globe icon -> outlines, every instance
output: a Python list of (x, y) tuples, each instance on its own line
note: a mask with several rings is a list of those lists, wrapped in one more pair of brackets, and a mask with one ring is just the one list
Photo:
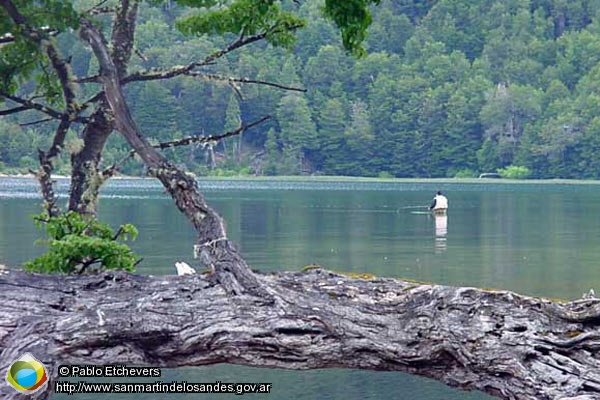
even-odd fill
[(31, 394), (40, 390), (47, 386), (48, 376), (44, 365), (29, 353), (24, 353), (19, 359), (14, 361), (10, 366), (7, 372), (6, 378), (6, 382), (18, 392), (26, 394)]
[(37, 374), (35, 370), (31, 369), (20, 369), (16, 374), (16, 379), (17, 383), (25, 388), (30, 388), (34, 386), (37, 381)]

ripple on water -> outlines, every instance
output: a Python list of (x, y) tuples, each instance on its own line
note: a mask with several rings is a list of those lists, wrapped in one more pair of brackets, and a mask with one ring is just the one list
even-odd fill
[[(527, 183), (475, 182), (446, 181), (442, 182), (430, 181), (347, 181), (311, 180), (307, 176), (306, 180), (232, 180), (198, 179), (199, 186), (202, 192), (238, 190), (317, 191), (393, 191), (402, 192), (448, 190), (455, 192), (509, 192), (532, 191), (548, 192), (559, 191), (600, 191), (600, 185), (572, 182), (544, 182), (528, 181)], [(103, 197), (114, 198), (164, 198), (168, 197), (160, 183), (153, 179), (127, 178), (111, 179), (101, 193)], [(39, 188), (36, 180), (30, 177), (1, 177), (0, 182), (0, 197), (31, 198), (38, 196)], [(69, 189), (69, 178), (56, 178), (56, 192), (59, 197), (65, 197)]]

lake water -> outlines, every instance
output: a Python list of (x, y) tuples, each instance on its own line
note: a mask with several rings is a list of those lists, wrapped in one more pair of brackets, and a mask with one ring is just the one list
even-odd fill
[[(600, 250), (600, 185), (548, 184), (385, 183), (343, 182), (225, 181), (201, 180), (200, 185), (208, 200), (226, 218), (229, 233), (253, 268), (264, 270), (297, 269), (309, 264), (318, 264), (332, 270), (366, 272), (381, 276), (407, 278), (443, 284), (507, 289), (530, 295), (574, 299), (594, 286), (599, 290)], [(273, 382), (270, 399), (489, 399), (485, 395), (454, 390), (430, 380), (396, 373), (341, 370), (285, 371), (221, 365), (210, 367), (163, 370), (163, 381), (184, 380), (191, 382)], [(129, 221), (139, 228), (140, 234), (133, 247), (145, 259), (137, 271), (144, 274), (175, 274), (174, 261), (183, 260), (193, 265), (192, 250), (194, 232), (161, 187), (150, 180), (114, 180), (103, 190), (99, 216), (113, 225)], [(40, 236), (29, 217), (41, 209), (34, 180), (2, 178), (0, 182), (0, 263), (17, 266), (43, 250), (32, 242)], [(420, 206), (427, 205), (438, 188), (447, 194), (451, 206), (446, 220), (417, 213)], [(235, 398), (227, 394), (173, 396), (145, 395), (147, 399), (170, 398)], [(77, 399), (102, 399), (105, 395), (77, 395)], [(59, 191), (64, 194), (68, 190), (67, 181), (59, 181)], [(113, 399), (130, 399), (132, 395), (112, 395)], [(62, 394), (53, 399), (73, 398)]]

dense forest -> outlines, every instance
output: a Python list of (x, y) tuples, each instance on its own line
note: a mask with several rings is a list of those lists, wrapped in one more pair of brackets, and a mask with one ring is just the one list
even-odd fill
[[(274, 82), (307, 90), (291, 91), (268, 86), (207, 80), (188, 76), (162, 81), (134, 82), (125, 87), (141, 130), (158, 143), (186, 136), (220, 134), (269, 114), (274, 118), (238, 136), (210, 145), (167, 150), (167, 156), (199, 175), (289, 175), (302, 174), (401, 177), (468, 177), (499, 170), (514, 177), (555, 178), (600, 178), (600, 36), (600, 0), (442, 0), (438, 1), (386, 0), (375, 6), (366, 44), (367, 54), (359, 58), (345, 52), (335, 26), (320, 15), (321, 0), (284, 1), (282, 6), (296, 9), (308, 25), (299, 31), (293, 52), (259, 43), (228, 56), (227, 63), (207, 68), (210, 73)], [(227, 42), (227, 36), (189, 37), (176, 28), (177, 20), (189, 11), (168, 1), (154, 1), (142, 5), (137, 30), (136, 51), (131, 70), (188, 63)], [(4, 117), (0, 121), (0, 171), (11, 172), (37, 167), (36, 150), (51, 141), (52, 124), (38, 124), (36, 115)], [(97, 74), (97, 68), (88, 49), (72, 39), (58, 37), (64, 52), (72, 57), (74, 71), (80, 78)], [(112, 135), (105, 151), (106, 165), (124, 157), (130, 149), (120, 135)], [(122, 170), (126, 174), (143, 174), (142, 164), (132, 159)], [(78, 132), (71, 132), (67, 147), (74, 152), (79, 145)], [(65, 173), (70, 164), (64, 158), (57, 171)], [(22, 90), (34, 92), (36, 82), (29, 82)], [(93, 84), (83, 90), (94, 92)]]

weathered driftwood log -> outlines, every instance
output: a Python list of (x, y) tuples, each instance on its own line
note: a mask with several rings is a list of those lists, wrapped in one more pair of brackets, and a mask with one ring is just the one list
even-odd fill
[[(57, 365), (74, 363), (97, 364), (127, 363), (167, 367), (192, 366), (226, 363), (288, 369), (306, 369), (335, 367), (401, 371), (430, 377), (457, 388), (482, 391), (506, 399), (600, 399), (600, 300), (590, 299), (563, 304), (508, 292), (419, 284), (391, 279), (355, 279), (321, 270), (256, 276), (271, 294), (266, 298), (246, 293), (233, 295), (210, 277), (200, 275), (149, 277), (117, 273), (79, 277), (45, 276), (16, 272), (0, 275), (0, 373), (5, 376), (8, 365), (24, 352), (31, 352), (47, 366), (55, 378)], [(0, 385), (0, 399), (20, 398), (6, 385)]]

